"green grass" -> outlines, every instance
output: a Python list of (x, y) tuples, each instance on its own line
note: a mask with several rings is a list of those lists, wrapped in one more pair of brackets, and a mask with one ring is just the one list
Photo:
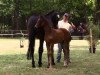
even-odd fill
[[(56, 66), (55, 64), (54, 69), (50, 70), (52, 69), (48, 69), (46, 68), (47, 64), (47, 56), (44, 52), (43, 57), (43, 66), (40, 68), (38, 68), (38, 63), (37, 65), (38, 59), (38, 54), (35, 54), (35, 58), (36, 68), (32, 68), (31, 65), (31, 61), (26, 59), (26, 55), (25, 54), (21, 54), (7, 55), (0, 55), (0, 75), (100, 75), (100, 53), (99, 49), (96, 53), (97, 54), (90, 54), (88, 51), (84, 50), (71, 50), (71, 62), (69, 66), (67, 68), (63, 67), (63, 58), (62, 56), (61, 63), (56, 63)], [(55, 53), (55, 60), (56, 58), (56, 51)]]
[(90, 54), (88, 50), (89, 47), (87, 41), (85, 40), (73, 40), (72, 39), (70, 48), (71, 52), (71, 62), (67, 68), (63, 67), (63, 54), (62, 56), (61, 63), (56, 63), (56, 56), (57, 50), (55, 50), (55, 60), (56, 66), (55, 64), (54, 69), (50, 69), (46, 68), (47, 66), (47, 54), (46, 49), (44, 50), (43, 59), (43, 66), (40, 68), (39, 68), (37, 63), (38, 61), (38, 56), (37, 52), (38, 53), (37, 49), (38, 49), (39, 42), (38, 40), (36, 41), (35, 52), (35, 58), (36, 68), (32, 68), (31, 65), (31, 60), (27, 60), (26, 58), (26, 54), (28, 47), (28, 40), (26, 39), (24, 44), (24, 48), (20, 48), (19, 45), (19, 39), (3, 39), (5, 38), (1, 39), (0, 37), (0, 75), (100, 75), (100, 43), (97, 47), (97, 49), (96, 54)]

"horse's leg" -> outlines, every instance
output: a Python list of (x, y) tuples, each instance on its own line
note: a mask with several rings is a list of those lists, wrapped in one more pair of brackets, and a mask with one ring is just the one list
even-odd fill
[(50, 64), (50, 68), (52, 68), (52, 63), (53, 65), (52, 61), (54, 61), (53, 50), (53, 46), (55, 45), (51, 44), (50, 47), (49, 54)]
[(68, 64), (71, 63), (70, 58), (70, 53), (69, 44), (68, 42), (66, 46), (67, 50), (67, 62)]
[(46, 43), (47, 51), (48, 63), (47, 68), (49, 68), (50, 64), (50, 58), (49, 60), (50, 56), (49, 54), (50, 52), (50, 44)]
[(67, 59), (68, 61), (67, 54), (67, 47), (66, 43), (63, 43), (63, 47), (64, 59), (64, 66), (67, 67), (68, 66)]
[(31, 50), (34, 50), (35, 40), (35, 35), (31, 34), (29, 34), (29, 39), (28, 37), (29, 41), (29, 44), (27, 54), (27, 59), (30, 60), (31, 58)]
[(34, 56), (34, 50), (35, 49), (31, 50), (32, 62), (32, 66), (34, 69), (35, 65)]
[(52, 49), (51, 51), (52, 47), (51, 49), (52, 46), (50, 44), (46, 43), (47, 49), (48, 62), (48, 66), (46, 67), (51, 68), (52, 68)]
[(55, 65), (54, 58), (54, 46), (53, 44), (51, 48), (52, 52), (52, 65)]
[(32, 49), (32, 43), (33, 39), (32, 41), (30, 37), (32, 36), (29, 36), (29, 44), (27, 54), (27, 59), (30, 60), (31, 58), (31, 49), (32, 51), (31, 47)]
[(41, 38), (40, 40), (39, 51), (38, 50), (39, 56), (39, 61), (38, 62), (40, 68), (42, 65), (42, 58), (43, 50), (43, 46), (44, 38)]
[(33, 58), (32, 59), (32, 67), (35, 67), (34, 56), (34, 52), (35, 40), (35, 36), (33, 35), (29, 35), (29, 46), (27, 54), (27, 59)]

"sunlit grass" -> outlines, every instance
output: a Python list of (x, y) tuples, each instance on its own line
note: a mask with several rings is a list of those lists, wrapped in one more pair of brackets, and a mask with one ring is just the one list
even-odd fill
[[(46, 68), (47, 66), (47, 58), (46, 49), (44, 50), (45, 52), (43, 54), (43, 65), (40, 69), (38, 66), (38, 53), (37, 48), (36, 46), (35, 53), (35, 60), (36, 68), (32, 68), (31, 65), (31, 60), (27, 60), (26, 58), (27, 46), (27, 39), (24, 47), (25, 48), (20, 48), (19, 45), (19, 40), (17, 39), (6, 39), (1, 41), (3, 45), (2, 46), (0, 42), (0, 75), (100, 75), (100, 44), (97, 48), (96, 54), (90, 54), (88, 50), (88, 46), (85, 46), (88, 44), (84, 44), (84, 46), (77, 46), (76, 47), (75, 42), (81, 42), (79, 41), (74, 41), (74, 40), (72, 41), (70, 49), (71, 49), (71, 62), (67, 68), (63, 67), (63, 54), (62, 56), (61, 63), (56, 63), (56, 60), (57, 50), (55, 50), (55, 60), (56, 66), (55, 64), (54, 69), (50, 69)], [(82, 43), (81, 44), (85, 42), (86, 41), (82, 41)]]
[[(95, 54), (91, 54), (87, 51), (83, 50), (79, 51), (81, 50), (75, 50), (71, 51), (71, 63), (67, 68), (63, 67), (63, 58), (62, 56), (61, 63), (56, 63), (57, 64), (53, 67), (55, 68), (51, 70), (46, 68), (47, 64), (47, 56), (44, 52), (43, 57), (43, 64), (42, 68), (39, 68), (37, 63), (38, 61), (38, 54), (35, 54), (35, 58), (36, 68), (32, 68), (31, 65), (31, 61), (26, 59), (26, 55), (25, 54), (21, 54), (5, 55), (0, 55), (0, 75), (48, 75), (46, 74), (51, 75), (99, 75), (100, 73), (100, 51), (99, 51)], [(55, 60), (56, 58), (56, 52), (55, 54)], [(54, 61), (56, 62), (56, 60)]]

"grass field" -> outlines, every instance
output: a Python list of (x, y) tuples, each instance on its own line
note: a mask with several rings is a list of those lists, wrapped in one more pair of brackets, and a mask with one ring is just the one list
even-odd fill
[(48, 69), (46, 68), (47, 64), (47, 58), (45, 45), (44, 47), (45, 51), (44, 49), (43, 58), (43, 64), (42, 68), (38, 68), (38, 63), (37, 65), (38, 60), (38, 56), (37, 52), (38, 44), (39, 41), (38, 40), (36, 41), (35, 54), (35, 58), (36, 68), (32, 68), (31, 65), (31, 61), (26, 59), (26, 54), (28, 45), (28, 41), (26, 39), (24, 42), (24, 48), (20, 48), (19, 45), (19, 39), (0, 39), (0, 75), (100, 75), (100, 45), (98, 45), (97, 49), (96, 54), (90, 54), (88, 50), (88, 45), (87, 41), (83, 40), (72, 40), (70, 44), (72, 45), (70, 46), (71, 52), (71, 63), (67, 68), (63, 67), (63, 58), (62, 56), (61, 63), (56, 63), (56, 57), (57, 49), (55, 46), (55, 60), (56, 66), (55, 64), (54, 69)]

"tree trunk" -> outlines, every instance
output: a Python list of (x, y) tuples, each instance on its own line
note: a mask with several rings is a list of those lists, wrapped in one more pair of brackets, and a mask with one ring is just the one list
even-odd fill
[(32, 0), (30, 0), (30, 10), (32, 13)]
[[(96, 47), (95, 46), (93, 47), (90, 46), (89, 51), (91, 53), (95, 53), (96, 51)], [(92, 48), (92, 49), (91, 50), (91, 48)]]
[(100, 22), (100, 0), (96, 0), (95, 5), (96, 5), (95, 8), (94, 20), (95, 24), (98, 24), (99, 26)]
[(19, 23), (20, 25), (19, 20), (19, 12), (20, 8), (19, 10), (20, 4), (20, 0), (14, 0), (15, 4), (15, 9), (13, 13), (13, 28), (14, 30), (18, 30), (19, 28)]

